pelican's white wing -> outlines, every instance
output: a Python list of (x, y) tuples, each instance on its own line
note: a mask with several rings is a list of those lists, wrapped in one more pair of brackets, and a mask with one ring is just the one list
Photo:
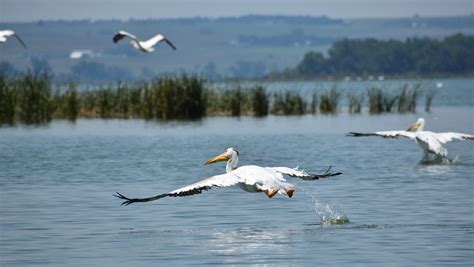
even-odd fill
[(184, 187), (175, 190), (168, 193), (177, 196), (184, 196), (196, 194), (201, 193), (202, 190), (207, 190), (213, 187), (226, 187), (230, 186), (235, 185), (241, 181), (241, 179), (235, 175), (231, 173), (227, 173), (218, 175), (205, 179)]
[(148, 40), (143, 42), (142, 43), (144, 47), (150, 48), (154, 46), (158, 43), (162, 41), (165, 41), (172, 49), (176, 50), (176, 47), (166, 38), (162, 35), (160, 34), (158, 34)]
[(28, 47), (26, 45), (22, 40), (14, 31), (10, 30), (3, 30), (1, 31), (0, 32), (0, 42), (6, 42), (6, 37), (13, 36), (22, 44), (25, 49)]
[(444, 144), (448, 142), (450, 142), (454, 140), (474, 140), (474, 135), (460, 133), (454, 132), (447, 132), (443, 133), (433, 133), (436, 138), (440, 142)]
[(116, 43), (122, 39), (126, 37), (128, 37), (137, 41), (139, 41), (139, 39), (134, 35), (125, 31), (120, 31), (116, 33), (113, 38), (114, 43)]
[(342, 174), (341, 172), (333, 173), (328, 172), (331, 168), (330, 166), (327, 171), (323, 174), (315, 174), (307, 173), (307, 172), (303, 170), (299, 170), (298, 168), (278, 167), (267, 167), (266, 169), (272, 170), (272, 171), (290, 176), (291, 177), (296, 177), (300, 178), (304, 180), (314, 180)]
[(170, 192), (161, 194), (156, 196), (144, 198), (128, 198), (117, 192), (115, 196), (121, 199), (125, 200), (121, 205), (128, 205), (135, 202), (145, 202), (157, 200), (166, 197), (181, 197), (188, 196), (201, 193), (214, 187), (218, 187), (217, 188), (230, 186), (238, 184), (242, 180), (235, 175), (231, 173), (225, 173), (227, 174), (218, 175), (205, 179), (184, 187), (175, 190)]
[(416, 139), (416, 132), (400, 131), (376, 131), (378, 132), (369, 133), (349, 132), (349, 135), (352, 136), (358, 137), (363, 136), (378, 136), (386, 138), (393, 138), (404, 137), (412, 139)]
[(7, 37), (15, 34), (15, 32), (11, 30), (1, 30), (0, 32), (0, 36)]

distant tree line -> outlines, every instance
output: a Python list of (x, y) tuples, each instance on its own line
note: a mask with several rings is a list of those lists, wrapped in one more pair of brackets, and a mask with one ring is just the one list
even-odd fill
[(474, 72), (474, 36), (469, 36), (458, 33), (440, 40), (431, 38), (409, 38), (404, 41), (393, 40), (359, 39), (345, 39), (334, 43), (326, 56), (319, 52), (308, 52), (294, 70), (290, 70), (288, 74), (296, 76), (309, 77), (333, 75), (337, 76), (350, 75), (411, 75), (454, 74), (468, 74)]
[(238, 35), (238, 41), (239, 45), (244, 46), (257, 46), (255, 45), (264, 46), (288, 47), (291, 46), (307, 46), (324, 45), (332, 43), (336, 40), (337, 37), (332, 37), (311, 35), (305, 34), (304, 30), (300, 28), (297, 28), (288, 33), (267, 36), (247, 35)]

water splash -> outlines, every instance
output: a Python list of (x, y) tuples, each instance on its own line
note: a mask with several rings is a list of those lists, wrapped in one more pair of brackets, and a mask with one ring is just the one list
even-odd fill
[(337, 208), (333, 206), (326, 204), (321, 203), (318, 199), (313, 199), (314, 205), (314, 209), (320, 218), (321, 222), (321, 225), (325, 226), (346, 224), (350, 222), (347, 216), (344, 214)]
[(426, 154), (428, 155), (424, 155), (422, 159), (420, 160), (419, 164), (424, 165), (454, 165), (458, 163), (458, 157), (454, 158), (455, 159), (450, 159), (446, 157), (436, 156), (438, 155)]
[(310, 193), (306, 193), (311, 197), (313, 204), (313, 208), (320, 218), (320, 222), (322, 226), (340, 225), (345, 224), (350, 222), (348, 217), (338, 208), (327, 204), (322, 203), (317, 197)]

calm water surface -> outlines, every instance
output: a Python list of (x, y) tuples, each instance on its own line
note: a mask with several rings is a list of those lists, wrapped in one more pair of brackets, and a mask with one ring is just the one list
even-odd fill
[[(250, 118), (209, 118), (201, 121), (163, 123), (138, 120), (80, 120), (73, 124), (59, 120), (42, 127), (0, 128), (0, 266), (46, 265), (57, 266), (94, 266), (221, 265), (391, 265), (473, 265), (474, 259), (474, 142), (454, 142), (447, 145), (450, 156), (456, 163), (448, 165), (419, 165), (421, 154), (416, 144), (409, 140), (387, 140), (376, 138), (351, 138), (344, 135), (351, 130), (363, 131), (387, 129), (402, 129), (421, 116), (425, 117), (428, 129), (438, 131), (449, 130), (474, 133), (473, 107), (435, 107), (433, 113), (376, 116), (356, 115)], [(300, 167), (315, 172), (321, 172), (330, 165), (344, 175), (321, 181), (303, 181), (291, 179), (298, 187), (291, 200), (279, 195), (270, 200), (263, 194), (249, 194), (235, 187), (212, 190), (196, 196), (184, 198), (169, 198), (154, 202), (124, 206), (111, 194), (116, 191), (131, 196), (149, 196), (172, 190), (205, 177), (224, 172), (224, 164), (202, 165), (208, 158), (222, 152), (228, 146), (238, 147), (241, 152), (241, 164)]]

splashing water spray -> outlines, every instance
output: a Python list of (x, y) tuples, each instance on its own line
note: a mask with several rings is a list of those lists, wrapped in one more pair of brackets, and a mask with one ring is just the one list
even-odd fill
[(313, 203), (313, 208), (317, 214), (320, 218), (321, 225), (323, 226), (338, 225), (345, 224), (350, 222), (348, 217), (341, 211), (337, 208), (328, 204), (321, 203), (321, 201), (316, 197), (314, 193), (309, 192), (303, 189), (306, 195), (310, 196)]

